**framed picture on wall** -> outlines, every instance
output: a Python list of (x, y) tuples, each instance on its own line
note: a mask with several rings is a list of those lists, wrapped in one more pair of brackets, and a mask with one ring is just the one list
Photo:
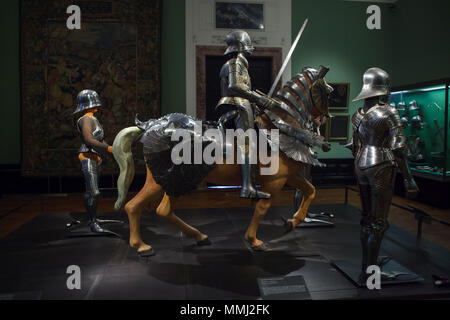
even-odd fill
[(215, 26), (219, 29), (247, 29), (264, 30), (264, 5), (261, 3), (249, 3), (221, 2), (217, 1), (215, 4)]
[(333, 111), (344, 111), (348, 110), (349, 102), (350, 83), (329, 83), (329, 85), (333, 87), (334, 91), (330, 94), (329, 99), (329, 110)]
[(348, 140), (349, 123), (350, 119), (349, 114), (336, 114), (332, 117), (327, 120), (325, 136), (327, 141), (344, 141)]

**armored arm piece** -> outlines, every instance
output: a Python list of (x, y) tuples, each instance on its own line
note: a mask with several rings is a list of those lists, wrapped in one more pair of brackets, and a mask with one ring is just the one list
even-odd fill
[(80, 130), (84, 141), (86, 145), (90, 147), (99, 153), (105, 153), (109, 152), (110, 146), (105, 142), (104, 141), (100, 142), (95, 139), (93, 135), (93, 132), (95, 127), (95, 123), (93, 119), (87, 116), (80, 118), (79, 125), (81, 130)]
[(351, 140), (344, 146), (347, 148), (351, 151), (353, 156), (356, 157), (356, 155), (359, 150), (360, 143), (359, 142), (357, 135), (357, 129), (361, 120), (361, 118), (357, 110), (352, 117), (352, 135)]
[(354, 151), (355, 147), (354, 149), (355, 146), (353, 140), (353, 135), (350, 140), (346, 145), (345, 143), (345, 148), (349, 149), (352, 153), (354, 157), (355, 155), (355, 149)]
[(412, 199), (417, 197), (419, 189), (418, 188), (411, 173), (409, 166), (407, 162), (407, 149), (406, 142), (407, 140), (403, 132), (403, 129), (401, 121), (397, 111), (393, 108), (393, 112), (389, 122), (390, 128), (390, 148), (394, 154), (395, 160), (402, 174), (403, 178), (404, 185), (407, 192), (407, 198)]
[(264, 109), (276, 104), (277, 101), (268, 97), (251, 90), (248, 84), (250, 81), (248, 74), (247, 68), (244, 62), (239, 58), (234, 59), (229, 62), (228, 87), (228, 91), (231, 95), (239, 97), (246, 99)]

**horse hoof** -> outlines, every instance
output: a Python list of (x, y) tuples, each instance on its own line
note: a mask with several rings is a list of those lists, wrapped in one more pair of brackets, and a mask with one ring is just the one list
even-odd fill
[(153, 249), (154, 248), (150, 248), (150, 249), (139, 251), (137, 252), (140, 257), (147, 257), (155, 255), (155, 253)]
[(197, 246), (205, 246), (210, 245), (212, 244), (208, 237), (207, 237), (204, 239), (196, 242), (197, 244)]
[(284, 223), (284, 227), (286, 231), (287, 232), (291, 232), (294, 228), (292, 221), (288, 220), (285, 220)]
[(264, 243), (262, 243), (258, 245), (252, 245), (251, 247), (252, 251), (258, 252), (262, 252), (267, 251), (269, 250), (269, 246), (267, 244), (263, 242)]

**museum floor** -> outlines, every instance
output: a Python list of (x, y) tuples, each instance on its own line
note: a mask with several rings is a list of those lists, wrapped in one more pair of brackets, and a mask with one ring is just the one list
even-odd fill
[[(381, 253), (413, 273), (412, 282), (394, 285), (390, 283), (377, 291), (358, 287), (335, 266), (354, 266), (360, 261), (358, 194), (350, 191), (348, 204), (344, 204), (344, 189), (320, 189), (311, 210), (315, 213), (325, 211), (335, 214), (334, 227), (324, 228), (319, 227), (299, 228), (289, 234), (284, 232), (282, 219), (291, 216), (292, 190), (287, 190), (279, 197), (273, 200), (274, 204), (260, 225), (259, 237), (268, 243), (270, 250), (266, 252), (252, 252), (242, 238), (250, 218), (249, 201), (239, 199), (236, 191), (211, 190), (195, 192), (191, 197), (181, 198), (176, 203), (178, 216), (208, 235), (212, 242), (210, 246), (198, 247), (193, 240), (182, 237), (179, 232), (148, 210), (142, 217), (142, 236), (157, 251), (155, 256), (141, 259), (127, 243), (128, 224), (110, 227), (122, 237), (78, 237), (63, 228), (75, 216), (84, 216), (81, 197), (77, 195), (54, 195), (36, 196), (12, 195), (2, 198), (0, 254), (4, 263), (0, 264), (0, 299), (243, 299), (450, 299), (450, 288), (436, 288), (431, 281), (431, 274), (450, 276), (450, 258), (448, 228), (435, 223), (423, 227), (424, 240), (417, 241), (414, 215), (393, 207), (391, 213), (391, 226), (385, 236)], [(82, 269), (81, 290), (68, 290), (66, 286), (67, 275), (66, 269), (68, 265), (77, 265)], [(100, 204), (100, 218), (126, 219), (123, 212), (112, 212), (113, 199), (103, 199)], [(446, 213), (395, 197), (394, 203), (416, 205), (431, 214), (447, 220)]]
[[(0, 200), (0, 239), (41, 213), (52, 213), (79, 212), (84, 210), (83, 206), (82, 195), (77, 194), (47, 195), (4, 195)], [(252, 205), (249, 200), (239, 198), (237, 191), (210, 190), (206, 191), (198, 191), (187, 197), (180, 197), (176, 203), (176, 209), (240, 207), (244, 207)], [(450, 235), (449, 228), (436, 222), (423, 225), (423, 238), (450, 249)], [(414, 218), (414, 215), (392, 205), (389, 217), (389, 222), (415, 234), (417, 229), (417, 222)], [(450, 210), (440, 209), (414, 201), (407, 200), (398, 196), (394, 196), (393, 202), (404, 206), (409, 205), (420, 209), (432, 216), (450, 222)], [(332, 204), (344, 202), (344, 188), (318, 189), (316, 197), (312, 204)], [(293, 190), (283, 190), (279, 196), (273, 199), (273, 206), (287, 206), (292, 204)], [(107, 212), (112, 210), (115, 199), (104, 199), (99, 200), (99, 212)], [(360, 202), (358, 193), (349, 190), (348, 203), (360, 209)]]

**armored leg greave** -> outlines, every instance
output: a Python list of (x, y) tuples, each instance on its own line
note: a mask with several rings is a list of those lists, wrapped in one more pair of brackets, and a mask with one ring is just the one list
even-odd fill
[(82, 171), (85, 179), (86, 185), (86, 191), (84, 195), (84, 203), (86, 210), (89, 215), (91, 222), (95, 222), (97, 213), (97, 199), (100, 194), (98, 187), (98, 167), (96, 161), (89, 159), (84, 159), (81, 163), (82, 167)]
[[(265, 199), (270, 198), (270, 194), (262, 191), (258, 191), (254, 186), (252, 179), (252, 175), (257, 165), (255, 164), (250, 164), (250, 148), (249, 141), (246, 141), (244, 146), (237, 146), (241, 149), (240, 152), (243, 162), (241, 165), (242, 177), (242, 188), (240, 193), (240, 197), (251, 198), (263, 198)], [(239, 115), (236, 119), (235, 123), (237, 128), (239, 128), (245, 131), (253, 127), (253, 116), (251, 111), (244, 108), (238, 108), (238, 113)]]
[(362, 213), (360, 237), (362, 248), (362, 271), (364, 274), (368, 266), (378, 264), (378, 256), (384, 234), (389, 226), (387, 219), (392, 198), (395, 178), (396, 167), (389, 163), (379, 165), (362, 170), (357, 168), (356, 172), (360, 189), (362, 206)]
[(86, 191), (84, 195), (84, 203), (86, 210), (89, 215), (90, 221), (90, 228), (92, 232), (97, 233), (102, 233), (116, 235), (118, 234), (103, 228), (99, 224), (99, 222), (117, 222), (112, 220), (104, 220), (102, 221), (97, 219), (97, 199), (100, 194), (98, 187), (98, 169), (97, 162), (93, 160), (89, 159), (85, 159), (81, 161), (82, 169), (86, 184)]

